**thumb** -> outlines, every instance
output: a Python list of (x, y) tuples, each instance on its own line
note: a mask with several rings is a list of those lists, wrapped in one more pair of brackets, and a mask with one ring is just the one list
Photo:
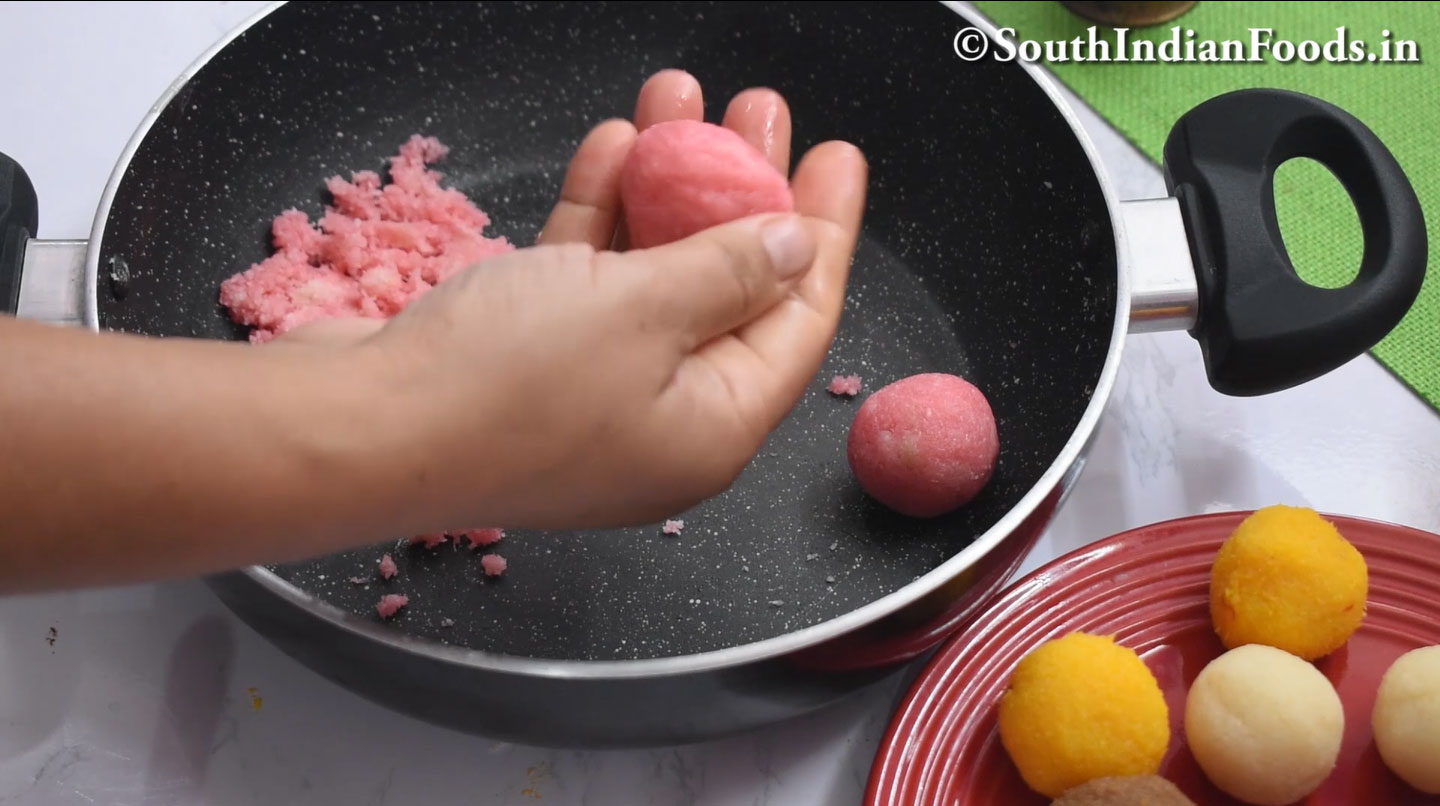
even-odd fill
[(760, 316), (782, 300), (811, 266), (818, 251), (816, 238), (800, 215), (788, 214), (754, 216), (711, 228), (671, 244), (623, 253), (631, 279), (642, 284), (641, 295), (646, 301), (647, 314), (673, 325), (697, 345), (737, 328)]

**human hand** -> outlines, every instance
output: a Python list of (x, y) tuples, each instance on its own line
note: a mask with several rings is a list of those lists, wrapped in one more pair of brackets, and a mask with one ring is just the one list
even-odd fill
[[(805, 154), (791, 177), (797, 215), (770, 215), (734, 222), (663, 247), (625, 252), (618, 190), (620, 169), (639, 129), (667, 120), (703, 117), (702, 89), (688, 74), (669, 70), (652, 77), (640, 91), (633, 121), (607, 121), (589, 132), (571, 161), (559, 199), (536, 246), (490, 259), (440, 284), (387, 323), (365, 320), (326, 322), (293, 331), (283, 341), (340, 344), (357, 360), (350, 370), (370, 379), (384, 424), (375, 433), (386, 488), (419, 531), (442, 531), (481, 525), (540, 528), (606, 527), (649, 522), (672, 515), (728, 488), (795, 403), (822, 363), (836, 330), (864, 204), (868, 168), (858, 149), (841, 142), (825, 142)], [(791, 120), (785, 102), (772, 90), (753, 89), (734, 97), (723, 122), (761, 149), (780, 172), (789, 174)]]

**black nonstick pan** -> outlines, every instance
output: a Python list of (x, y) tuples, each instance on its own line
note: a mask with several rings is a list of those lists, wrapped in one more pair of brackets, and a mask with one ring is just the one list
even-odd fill
[[(1127, 331), (1189, 328), (1205, 353), (1213, 385), (1225, 394), (1261, 394), (1310, 380), (1368, 349), (1402, 318), (1418, 291), (1427, 255), (1419, 207), (1399, 167), (1364, 125), (1315, 98), (1258, 91), (1220, 97), (1179, 121), (1166, 152), (1171, 198), (1122, 205), (1113, 197), (1075, 120), (1035, 69), (999, 58), (961, 59), (960, 31), (989, 26), (946, 4), (285, 3), (258, 17), (191, 67), (144, 122), (105, 190), (88, 247), (35, 242), (34, 196), (18, 167), (2, 161), (0, 293), (24, 315), (152, 336), (244, 339), (216, 300), (220, 281), (268, 255), (268, 224), (290, 206), (318, 216), (326, 176), (376, 169), (414, 132), (438, 136), (452, 151), (436, 168), (494, 218), (493, 232), (529, 245), (555, 200), (566, 163), (585, 132), (604, 118), (629, 115), (642, 82), (661, 68), (685, 68), (702, 81), (712, 122), (735, 92), (761, 84), (781, 91), (792, 108), (795, 153), (836, 137), (859, 144), (871, 162), (870, 198), (840, 333), (810, 390), (731, 489), (685, 513), (683, 533), (666, 537), (657, 523), (608, 532), (510, 532), (497, 548), (510, 565), (502, 578), (483, 577), (476, 554), (447, 544), (434, 551), (395, 542), (292, 565), (249, 569), (212, 580), (216, 592), (247, 622), (315, 671), (393, 708), (458, 729), (535, 744), (601, 746), (688, 742), (805, 713), (886, 675), (934, 646), (1008, 578), (1073, 481), (1112, 387)], [(900, 518), (864, 497), (845, 464), (845, 433), (865, 392), (927, 370), (963, 375), (985, 391), (997, 415), (1002, 451), (994, 480), (975, 502), (946, 518)], [(1268, 183), (1275, 166), (1296, 155), (1326, 163), (1353, 194), (1366, 236), (1365, 262), (1354, 286), (1330, 292), (1298, 281), (1279, 241)], [(856, 373), (866, 388), (855, 400), (824, 392), (831, 375)], [(407, 593), (411, 605), (386, 623), (374, 611), (381, 592)], [(388, 550), (400, 567), (395, 581), (375, 580), (375, 562)]]

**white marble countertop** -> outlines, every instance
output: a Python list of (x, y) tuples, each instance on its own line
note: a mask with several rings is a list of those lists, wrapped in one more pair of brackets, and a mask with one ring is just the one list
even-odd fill
[[(381, 709), (313, 675), (243, 627), (197, 582), (0, 600), (0, 804), (76, 805), (465, 803), (630, 806), (658, 804), (827, 806), (859, 802), (874, 750), (900, 689), (898, 681), (804, 719), (750, 735), (702, 745), (653, 751), (561, 752), (500, 744), (428, 726)], [(1176, 516), (1284, 502), (1440, 531), (1440, 418), (1367, 356), (1301, 388), (1259, 399), (1228, 399), (1209, 389), (1196, 345), (1183, 333), (1131, 337), (1115, 394), (1080, 484), (1021, 573), (1065, 551), (1120, 530)], [(86, 237), (102, 187), (136, 122), (192, 58), (262, 4), (254, 2), (17, 4), (0, 5), (0, 149), (22, 162), (39, 189), (42, 237)], [(1159, 173), (1082, 109), (1123, 198), (1164, 195)]]

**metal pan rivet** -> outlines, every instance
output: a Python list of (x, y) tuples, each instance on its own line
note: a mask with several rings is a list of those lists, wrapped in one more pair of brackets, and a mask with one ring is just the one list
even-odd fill
[(109, 267), (108, 278), (112, 296), (117, 300), (123, 300), (127, 294), (130, 277), (128, 265), (124, 259), (119, 257), (113, 257), (108, 261)]

